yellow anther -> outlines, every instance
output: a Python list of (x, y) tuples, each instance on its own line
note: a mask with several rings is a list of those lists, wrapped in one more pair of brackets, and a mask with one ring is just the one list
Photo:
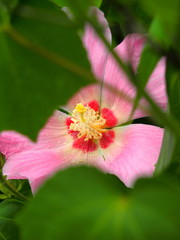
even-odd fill
[(88, 106), (85, 107), (82, 103), (78, 103), (73, 111), (72, 118), (70, 119), (74, 122), (72, 124), (71, 122), (69, 129), (75, 131), (79, 131), (78, 138), (85, 137), (84, 141), (88, 141), (90, 139), (96, 140), (101, 139), (102, 135), (102, 133), (108, 131), (105, 129), (104, 128), (106, 121), (102, 116), (100, 116), (99, 112), (96, 111)]
[(75, 108), (76, 111), (80, 113), (84, 113), (86, 110), (85, 106), (81, 103), (78, 103)]

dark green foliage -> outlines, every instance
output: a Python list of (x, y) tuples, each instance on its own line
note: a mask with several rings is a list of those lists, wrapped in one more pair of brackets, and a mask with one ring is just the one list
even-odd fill
[(14, 218), (18, 212), (22, 209), (23, 205), (21, 202), (11, 199), (13, 200), (6, 200), (1, 203), (0, 204), (0, 240), (20, 240), (19, 228), (18, 227), (14, 219)]
[[(12, 129), (24, 134), (35, 140), (39, 131), (43, 126), (54, 110), (65, 104), (70, 97), (81, 87), (95, 81), (87, 56), (79, 36), (88, 20), (94, 23), (92, 16), (87, 15), (90, 6), (98, 6), (103, 10), (112, 30), (113, 46), (119, 44), (127, 34), (134, 33), (145, 34), (148, 40), (143, 51), (137, 71), (133, 72), (126, 66), (128, 76), (137, 88), (137, 92), (134, 109), (138, 106), (139, 100), (144, 96), (151, 106), (153, 119), (159, 120), (161, 126), (165, 126), (165, 132), (161, 151), (155, 172), (155, 176), (150, 179), (139, 179), (133, 189), (126, 188), (120, 180), (113, 176), (101, 173), (94, 169), (82, 167), (67, 169), (57, 174), (44, 184), (31, 202), (27, 202), (27, 206), (23, 209), (24, 204), (17, 200), (4, 198), (22, 198), (31, 195), (29, 185), (19, 180), (8, 181), (20, 194), (14, 195), (3, 185), (4, 177), (1, 181), (0, 226), (0, 240), (52, 240), (56, 239), (69, 240), (75, 239), (84, 240), (161, 240), (180, 240), (180, 234), (180, 186), (180, 66), (180, 0), (167, 1), (161, 0), (45, 0), (0, 0), (0, 131)], [(152, 100), (148, 98), (144, 90), (149, 78), (157, 63), (163, 55), (166, 59), (167, 64), (166, 73), (166, 87), (169, 100), (167, 113), (163, 113)], [(60, 7), (67, 7), (74, 17), (70, 20)], [(96, 31), (101, 33), (101, 28), (97, 27)]]
[(180, 193), (172, 183), (165, 178), (149, 179), (143, 179), (138, 181), (133, 190), (128, 189), (115, 177), (110, 175), (106, 175), (90, 168), (81, 167), (79, 168), (72, 168), (61, 172), (47, 182), (37, 194), (33, 200), (18, 219), (22, 230), (22, 240), (39, 239), (49, 240), (54, 239), (89, 239), (93, 240), (98, 239), (117, 240), (121, 239), (132, 240), (153, 240), (159, 239), (170, 240), (168, 239), (178, 240), (180, 236), (179, 228), (180, 214), (179, 205), (180, 197)]
[(63, 12), (56, 10), (52, 3), (49, 3), (49, 8), (37, 8), (30, 5), (26, 0), (27, 4), (20, 5), (17, 9), (12, 21), (12, 26), (3, 26), (4, 31), (0, 31), (0, 50), (1, 54), (0, 63), (0, 73), (1, 77), (0, 86), (1, 91), (0, 98), (0, 107), (1, 111), (0, 126), (0, 130), (9, 129), (14, 129), (35, 139), (38, 131), (42, 128), (46, 121), (53, 111), (61, 105), (65, 104), (69, 97), (83, 85), (90, 83), (91, 76), (90, 67), (86, 57), (86, 53), (78, 36), (76, 30), (72, 25)]

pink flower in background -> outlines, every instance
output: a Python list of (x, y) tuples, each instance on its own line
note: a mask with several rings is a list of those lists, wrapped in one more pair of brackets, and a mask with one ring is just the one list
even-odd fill
[[(71, 113), (71, 115), (56, 111), (39, 134), (37, 142), (34, 143), (24, 136), (18, 133), (11, 131), (5, 131), (0, 134), (0, 152), (6, 156), (6, 162), (3, 169), (3, 173), (10, 179), (29, 179), (33, 192), (48, 177), (58, 170), (72, 165), (83, 164), (94, 166), (104, 171), (118, 176), (127, 186), (131, 186), (135, 179), (141, 176), (151, 176), (154, 170), (154, 166), (157, 161), (162, 141), (163, 129), (153, 126), (141, 124), (133, 124), (120, 126), (128, 121), (133, 105), (132, 101), (127, 100), (127, 97), (133, 99), (135, 95), (135, 89), (129, 82), (125, 75), (108, 52), (101, 41), (90, 26), (86, 26), (83, 42), (88, 54), (94, 74), (103, 81), (124, 94), (119, 95), (98, 84), (91, 85), (83, 88), (71, 98), (66, 107), (67, 111)], [(122, 43), (114, 48), (124, 61), (129, 62), (136, 72), (145, 39), (137, 34), (133, 34), (127, 36)], [(147, 85), (147, 90), (162, 109), (166, 107), (165, 76), (165, 63), (163, 58), (158, 64), (152, 74)], [(98, 16), (98, 18), (104, 29), (104, 33), (107, 39), (111, 42), (111, 34), (103, 14), (97, 8), (92, 9)], [(137, 109), (132, 119), (135, 119), (146, 115), (141, 109)], [(148, 108), (148, 104), (142, 99), (143, 106)]]

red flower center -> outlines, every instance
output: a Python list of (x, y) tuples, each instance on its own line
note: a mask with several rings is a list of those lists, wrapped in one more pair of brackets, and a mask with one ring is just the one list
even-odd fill
[(93, 100), (87, 104), (78, 103), (72, 113), (72, 117), (66, 119), (66, 124), (68, 127), (68, 132), (71, 136), (73, 140), (73, 148), (79, 149), (85, 152), (92, 152), (97, 150), (98, 146), (104, 149), (110, 146), (114, 141), (115, 135), (114, 130), (108, 129), (114, 127), (117, 123), (117, 119), (109, 108), (104, 108), (100, 111), (99, 105), (97, 101)]

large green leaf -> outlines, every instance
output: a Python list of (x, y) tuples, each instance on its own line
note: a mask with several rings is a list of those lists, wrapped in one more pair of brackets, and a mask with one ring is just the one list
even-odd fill
[(52, 4), (45, 1), (38, 1), (39, 5), (44, 3), (44, 8), (36, 7), (33, 1), (22, 1), (22, 5), (20, 5), (12, 19), (12, 27), (8, 28), (0, 32), (0, 76), (1, 74), (0, 87), (1, 91), (0, 96), (0, 109), (1, 113), (0, 124), (0, 130), (9, 129), (14, 129), (23, 133), (34, 139), (38, 131), (45, 123), (47, 119), (58, 106), (64, 104), (70, 96), (82, 86), (91, 82), (92, 76), (90, 70), (90, 66), (84, 49), (81, 41), (77, 34), (76, 30), (63, 12), (57, 10)]
[(130, 240), (158, 240), (160, 239), (167, 240), (171, 239), (178, 240), (180, 236), (179, 228), (180, 214), (179, 206), (180, 198), (180, 192), (173, 186), (169, 180), (157, 178), (158, 179), (143, 179), (138, 181), (133, 190), (127, 189), (115, 176), (103, 174), (96, 170), (90, 168), (81, 167), (77, 168), (72, 168), (61, 172), (47, 182), (40, 190), (30, 204), (21, 215), (18, 219), (21, 228), (23, 240), (40, 239), (48, 240), (55, 239), (87, 239), (96, 240), (94, 239), (115, 240), (123, 239)]

